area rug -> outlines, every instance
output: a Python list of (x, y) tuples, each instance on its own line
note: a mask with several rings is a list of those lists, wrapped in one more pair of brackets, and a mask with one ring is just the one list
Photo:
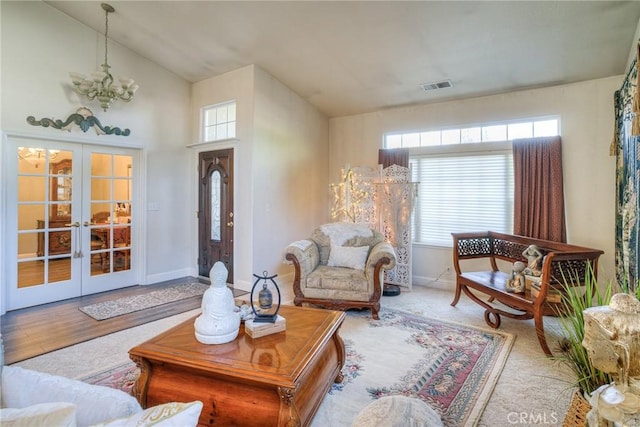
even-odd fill
[[(322, 403), (313, 422), (312, 426), (347, 426), (367, 404), (383, 396), (394, 395), (405, 395), (423, 400), (440, 415), (445, 426), (471, 426), (476, 425), (499, 377), (514, 340), (512, 334), (487, 330), (426, 318), (398, 310), (384, 309), (380, 313), (380, 321), (371, 320), (369, 312), (349, 312), (340, 330), (346, 349), (346, 361), (343, 369), (344, 379), (342, 383), (334, 385)], [(138, 372), (134, 364), (130, 362), (83, 379), (87, 382), (109, 386), (130, 392)]]
[(163, 289), (143, 294), (120, 298), (114, 300), (102, 302), (80, 307), (79, 310), (96, 320), (103, 320), (146, 309), (196, 296), (202, 295), (209, 287), (207, 283), (192, 282), (190, 283), (176, 284)]
[(134, 384), (141, 372), (133, 362), (127, 362), (127, 363), (93, 374), (87, 376), (81, 379), (81, 381), (91, 384), (105, 386), (121, 390), (131, 395)]

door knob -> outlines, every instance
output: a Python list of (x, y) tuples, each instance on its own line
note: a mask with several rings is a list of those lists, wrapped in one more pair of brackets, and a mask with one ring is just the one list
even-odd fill
[(233, 227), (234, 223), (235, 222), (231, 221), (227, 223), (228, 228), (229, 227)]
[(76, 221), (76, 222), (71, 223), (67, 224), (64, 224), (65, 227), (79, 227), (80, 225), (80, 223)]
[(84, 227), (88, 227), (90, 225), (94, 225), (95, 223), (96, 222), (84, 221), (83, 225)]

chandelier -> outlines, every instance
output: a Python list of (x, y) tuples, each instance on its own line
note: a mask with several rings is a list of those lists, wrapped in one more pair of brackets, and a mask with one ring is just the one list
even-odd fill
[(110, 5), (102, 2), (101, 7), (105, 12), (105, 56), (101, 71), (92, 72), (89, 80), (83, 74), (75, 72), (70, 72), (69, 75), (76, 89), (80, 94), (85, 95), (91, 100), (98, 99), (103, 110), (107, 111), (111, 103), (115, 99), (119, 99), (129, 103), (133, 98), (134, 94), (138, 88), (133, 79), (127, 78), (120, 78), (118, 83), (114, 83), (114, 79), (109, 71), (107, 46), (108, 38), (108, 15), (116, 10)]
[[(46, 154), (45, 149), (40, 148), (24, 147), (18, 147), (18, 158), (24, 160), (33, 165), (37, 168), (39, 164), (43, 164), (46, 158)], [(59, 150), (50, 149), (49, 152), (49, 160), (54, 161), (58, 156)]]

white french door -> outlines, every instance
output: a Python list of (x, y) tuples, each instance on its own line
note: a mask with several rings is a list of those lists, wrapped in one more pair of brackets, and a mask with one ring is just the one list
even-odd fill
[(136, 284), (138, 275), (136, 233), (138, 211), (135, 197), (138, 150), (54, 141), (36, 138), (8, 137), (6, 151), (7, 200), (6, 231), (7, 309), (11, 310), (115, 289)]

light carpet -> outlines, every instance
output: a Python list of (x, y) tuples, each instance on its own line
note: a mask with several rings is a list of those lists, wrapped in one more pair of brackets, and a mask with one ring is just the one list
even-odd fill
[(173, 302), (197, 296), (201, 296), (209, 288), (208, 284), (197, 282), (176, 284), (163, 289), (139, 295), (130, 296), (79, 307), (79, 310), (96, 320), (104, 320)]
[[(380, 320), (371, 320), (369, 312), (349, 312), (340, 330), (346, 349), (346, 361), (343, 369), (344, 381), (333, 386), (314, 421), (315, 425), (335, 424), (337, 420), (353, 419), (363, 407), (379, 397), (391, 395), (404, 395), (421, 399), (438, 412), (446, 426), (471, 426), (476, 424), (499, 376), (513, 341), (512, 334), (484, 330), (426, 318), (397, 310), (383, 309), (380, 313)], [(109, 386), (130, 392), (138, 372), (132, 362), (82, 379), (86, 382)]]
[[(504, 318), (500, 330), (516, 337), (501, 374), (478, 422), (477, 427), (506, 427), (516, 425), (560, 426), (571, 398), (573, 376), (566, 366), (544, 356), (537, 341), (533, 321), (522, 321)], [(200, 309), (187, 312), (69, 347), (15, 364), (22, 367), (78, 379), (130, 362), (128, 355), (129, 349), (181, 322), (197, 315)], [(455, 308), (450, 306), (453, 295), (453, 291), (432, 286), (414, 286), (412, 292), (405, 292), (395, 297), (382, 297), (382, 307), (396, 309), (434, 319), (486, 329), (483, 308), (463, 297)], [(341, 397), (338, 393), (326, 397), (314, 421), (314, 426), (342, 427), (351, 425), (352, 419), (331, 417), (331, 402)], [(544, 318), (549, 343), (553, 350), (559, 338), (556, 318)], [(362, 311), (365, 318), (368, 312)]]

